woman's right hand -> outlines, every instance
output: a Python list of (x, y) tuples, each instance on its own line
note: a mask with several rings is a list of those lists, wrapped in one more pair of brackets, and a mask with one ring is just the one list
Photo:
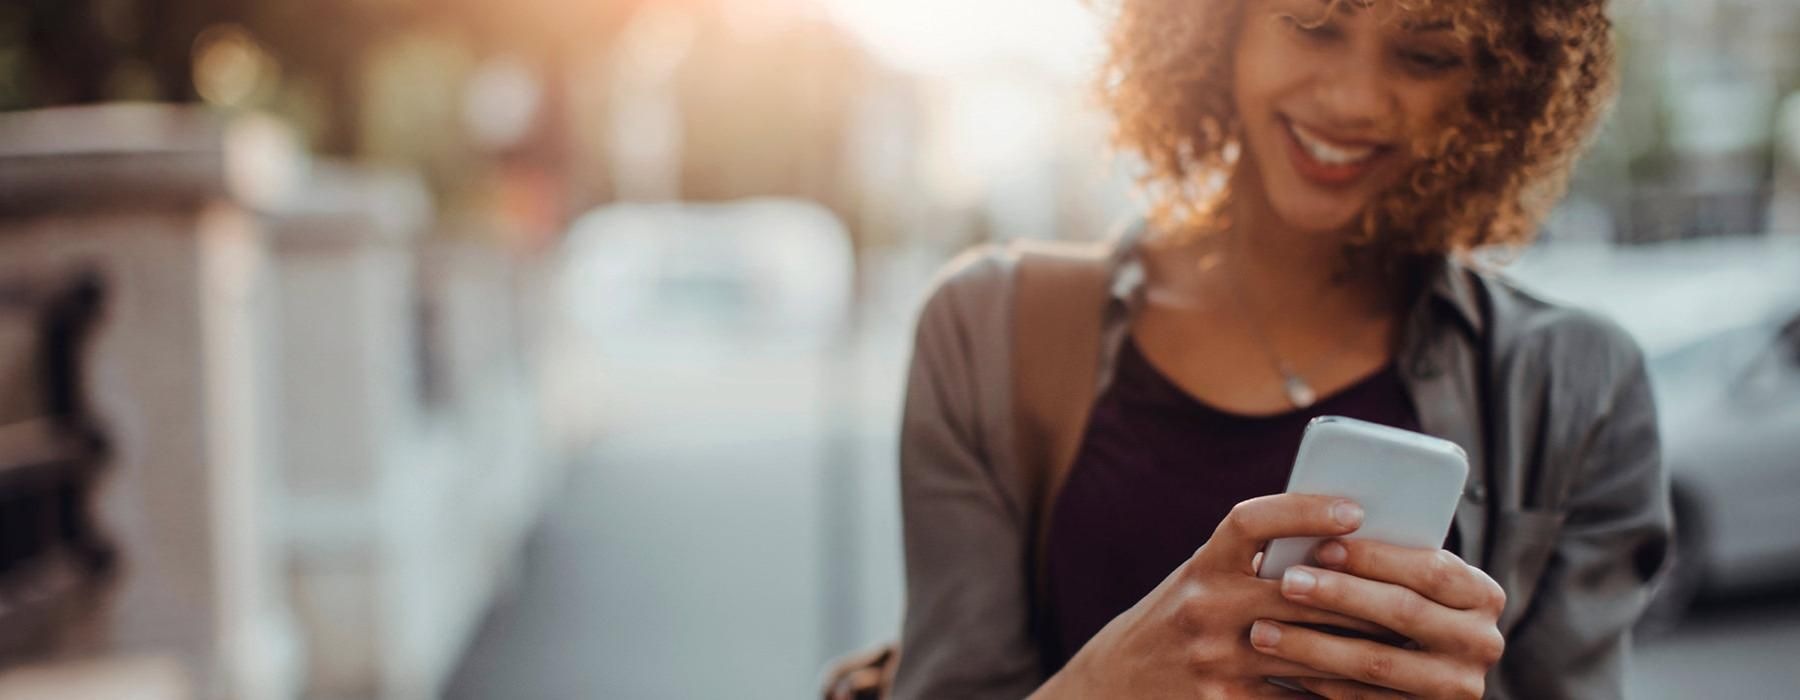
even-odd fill
[(1066, 665), (1031, 697), (1035, 700), (1062, 698), (1197, 698), (1295, 695), (1265, 681), (1265, 677), (1327, 677), (1317, 670), (1257, 652), (1249, 643), (1249, 629), (1256, 619), (1268, 619), (1332, 625), (1375, 632), (1370, 623), (1286, 601), (1279, 591), (1280, 581), (1258, 579), (1255, 574), (1256, 556), (1269, 540), (1287, 537), (1334, 537), (1349, 534), (1360, 526), (1363, 513), (1359, 505), (1342, 498), (1297, 494), (1278, 494), (1244, 501), (1233, 508), (1207, 542), (1138, 603), (1103, 627)]

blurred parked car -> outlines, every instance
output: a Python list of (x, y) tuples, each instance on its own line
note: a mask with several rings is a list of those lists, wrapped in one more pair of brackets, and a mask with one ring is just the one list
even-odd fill
[(1793, 526), (1793, 504), (1800, 503), (1800, 271), (1800, 236), (1762, 236), (1688, 241), (1627, 248), (1545, 246), (1525, 256), (1510, 275), (1551, 298), (1598, 309), (1620, 321), (1644, 345), (1660, 420), (1665, 462), (1669, 469), (1676, 528), (1674, 567), (1645, 621), (1652, 627), (1668, 626), (1700, 595), (1721, 596), (1800, 580), (1800, 527)]
[(586, 432), (655, 429), (694, 424), (696, 416), (707, 415), (746, 439), (816, 420), (821, 404), (846, 383), (834, 375), (848, 341), (854, 290), (855, 256), (846, 227), (831, 211), (811, 202), (777, 197), (719, 202), (659, 202), (607, 204), (577, 218), (563, 244), (555, 283), (567, 356), (558, 358), (550, 401), (582, 413)]
[(1662, 417), (1665, 462), (1669, 467), (1677, 528), (1676, 565), (1652, 612), (1652, 623), (1672, 621), (1699, 593), (1727, 593), (1800, 580), (1800, 528), (1794, 527), (1793, 508), (1800, 499), (1800, 311), (1799, 307), (1789, 315), (1721, 333), (1651, 359), (1650, 368)]
[(820, 347), (844, 327), (852, 297), (854, 258), (846, 228), (832, 212), (814, 203), (796, 199), (767, 198), (715, 203), (635, 203), (607, 205), (582, 216), (573, 225), (565, 244), (566, 261), (560, 291), (579, 328), (611, 352), (666, 356), (670, 353), (733, 354), (774, 345)]

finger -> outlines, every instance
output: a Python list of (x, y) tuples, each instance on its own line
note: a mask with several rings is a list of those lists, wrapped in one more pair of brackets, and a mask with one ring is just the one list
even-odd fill
[(1504, 642), (1492, 619), (1481, 613), (1456, 609), (1438, 603), (1404, 586), (1361, 578), (1350, 574), (1297, 565), (1287, 571), (1280, 584), (1283, 596), (1292, 601), (1337, 612), (1383, 626), (1435, 650), (1446, 650), (1486, 657), (1490, 648), (1496, 658)]
[(1463, 610), (1485, 610), (1498, 615), (1505, 605), (1505, 591), (1489, 576), (1478, 568), (1468, 564), (1449, 551), (1407, 548), (1370, 540), (1334, 539), (1320, 544), (1314, 553), (1321, 565), (1365, 578), (1404, 586), (1444, 605)]
[(1304, 700), (1318, 697), (1309, 691), (1292, 689), (1278, 685), (1266, 678), (1247, 679), (1238, 685), (1228, 697), (1282, 698), (1289, 700)]
[(1227, 697), (1239, 698), (1244, 697), (1267, 698), (1281, 698), (1291, 700), (1301, 700), (1317, 697), (1307, 691), (1290, 689), (1277, 685), (1264, 678), (1247, 678), (1235, 684), (1230, 693)]
[(1336, 680), (1348, 680), (1341, 675), (1320, 669), (1301, 663), (1265, 653), (1253, 647), (1247, 632), (1240, 637), (1239, 650), (1230, 663), (1232, 667), (1242, 671), (1238, 675), (1257, 680), (1257, 685), (1264, 685), (1269, 678), (1282, 678), (1305, 677)]
[(1244, 637), (1242, 656), (1234, 663), (1235, 668), (1242, 669), (1243, 675), (1255, 678), (1283, 678), (1303, 676), (1342, 679), (1342, 676), (1308, 666), (1304, 664), (1263, 653), (1252, 647), (1248, 641), (1248, 633)]
[(1357, 504), (1345, 498), (1303, 494), (1275, 494), (1239, 502), (1221, 522), (1210, 539), (1195, 553), (1194, 561), (1208, 570), (1242, 572), (1254, 575), (1254, 569), (1246, 568), (1268, 541), (1286, 537), (1337, 537), (1353, 532), (1361, 523), (1363, 512)]
[(1248, 583), (1256, 593), (1242, 603), (1245, 616), (1280, 620), (1286, 622), (1337, 627), (1380, 638), (1400, 638), (1404, 636), (1373, 622), (1336, 611), (1286, 599), (1281, 590), (1282, 581), (1257, 579)]
[(1300, 677), (1294, 679), (1314, 695), (1332, 700), (1352, 700), (1396, 698), (1406, 698), (1407, 696), (1392, 690), (1354, 681)]
[(1346, 638), (1267, 620), (1259, 620), (1254, 624), (1251, 636), (1253, 647), (1260, 652), (1300, 663), (1333, 675), (1406, 694), (1436, 697), (1481, 697), (1483, 680), (1479, 674), (1461, 672), (1445, 660), (1420, 651), (1409, 650), (1370, 641)]

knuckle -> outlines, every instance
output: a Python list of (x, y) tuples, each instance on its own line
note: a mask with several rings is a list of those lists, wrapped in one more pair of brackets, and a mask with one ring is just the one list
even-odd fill
[(1476, 674), (1471, 674), (1455, 682), (1445, 696), (1459, 700), (1480, 700), (1485, 695), (1485, 682), (1483, 676)]
[(1190, 645), (1185, 659), (1187, 670), (1196, 675), (1207, 675), (1217, 669), (1220, 664), (1226, 660), (1226, 654), (1219, 644), (1207, 642), (1197, 642)]
[(1203, 684), (1198, 691), (1197, 697), (1203, 700), (1233, 700), (1241, 695), (1241, 691), (1236, 687), (1227, 683), (1214, 681)]
[(1183, 595), (1173, 619), (1180, 630), (1190, 635), (1198, 635), (1207, 629), (1211, 621), (1211, 610), (1201, 589), (1197, 585), (1183, 588)]
[(1243, 538), (1248, 535), (1255, 517), (1255, 507), (1248, 501), (1236, 503), (1230, 510), (1222, 521), (1219, 529), (1226, 534), (1234, 537)]
[(1452, 554), (1444, 550), (1440, 550), (1430, 559), (1425, 571), (1426, 585), (1429, 593), (1438, 594), (1452, 589), (1461, 575), (1465, 574), (1466, 565)]
[(1497, 614), (1504, 609), (1507, 603), (1507, 596), (1505, 590), (1492, 580), (1488, 580), (1486, 587), (1487, 588), (1486, 609)]
[(1478, 659), (1482, 664), (1484, 669), (1492, 666), (1500, 661), (1504, 654), (1506, 645), (1504, 636), (1497, 628), (1489, 627), (1485, 631), (1475, 650)]
[(1410, 629), (1423, 622), (1428, 613), (1426, 599), (1416, 594), (1407, 593), (1400, 596), (1393, 609), (1395, 621), (1402, 626)]
[(1211, 668), (1213, 661), (1209, 654), (1203, 651), (1197, 646), (1185, 655), (1185, 668), (1190, 674), (1198, 676), (1203, 675)]
[(1384, 685), (1392, 678), (1394, 671), (1392, 659), (1388, 655), (1377, 653), (1371, 653), (1364, 657), (1358, 667), (1359, 680), (1374, 685)]

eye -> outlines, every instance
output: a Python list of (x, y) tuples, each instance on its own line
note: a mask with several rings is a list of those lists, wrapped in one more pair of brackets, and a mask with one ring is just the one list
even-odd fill
[(1461, 66), (1463, 62), (1461, 57), (1452, 53), (1435, 51), (1415, 50), (1404, 50), (1399, 53), (1401, 58), (1411, 69), (1426, 74), (1433, 74), (1447, 72)]
[(1328, 18), (1322, 18), (1311, 20), (1305, 20), (1291, 14), (1284, 14), (1279, 17), (1292, 31), (1306, 40), (1321, 43), (1338, 39), (1343, 36), (1343, 30)]

